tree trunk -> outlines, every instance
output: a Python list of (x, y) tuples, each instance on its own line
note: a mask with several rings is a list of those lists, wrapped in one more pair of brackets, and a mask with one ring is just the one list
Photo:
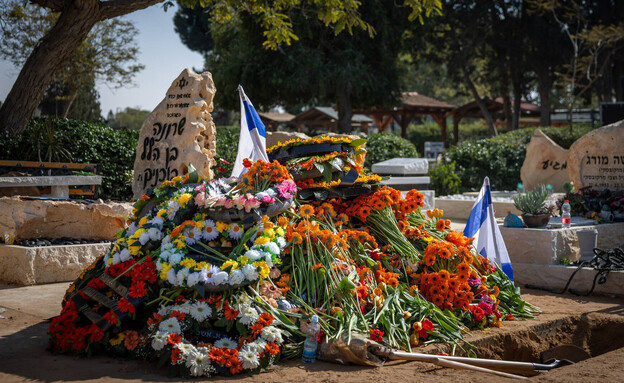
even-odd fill
[(479, 107), (489, 128), (490, 132), (492, 136), (498, 136), (497, 130), (492, 117), (485, 103), (478, 93), (474, 84), (471, 79), (469, 75), (468, 69), (464, 67), (463, 69), (464, 79), (473, 96)]
[(504, 93), (502, 99), (503, 97), (503, 107), (505, 119), (506, 120), (507, 130), (509, 131), (513, 130), (513, 121), (512, 104), (511, 99), (508, 93)]
[(540, 126), (551, 126), (551, 120), (550, 116), (551, 112), (551, 108), (550, 95), (553, 83), (552, 77), (547, 68), (543, 71), (538, 72), (538, 89), (540, 100)]
[(15, 134), (21, 133), (36, 110), (52, 77), (86, 37), (96, 22), (129, 13), (163, 1), (164, 0), (111, 0), (104, 2), (96, 0), (31, 0), (41, 6), (50, 8), (55, 12), (62, 12), (57, 22), (39, 42), (26, 61), (5, 101), (0, 108), (0, 131), (9, 131)]
[(512, 102), (513, 110), (513, 119), (512, 130), (517, 130), (519, 127), (519, 122), (521, 115), (521, 106), (522, 90), (522, 86), (521, 77), (517, 75), (514, 75), (513, 88), (513, 104)]
[(352, 132), (351, 119), (352, 121), (352, 107), (351, 102), (350, 95), (347, 90), (342, 89), (338, 93), (338, 127), (339, 133), (347, 134)]

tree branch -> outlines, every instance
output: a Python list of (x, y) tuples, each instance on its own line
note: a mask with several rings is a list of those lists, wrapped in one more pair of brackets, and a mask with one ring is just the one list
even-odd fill
[(31, 0), (31, 2), (36, 4), (42, 7), (51, 9), (54, 12), (59, 12), (63, 11), (65, 7), (71, 4), (71, 1), (68, 2), (64, 0)]
[(108, 1), (100, 1), (100, 20), (108, 19), (123, 15), (142, 9), (146, 8), (155, 4), (163, 2), (165, 0), (112, 0)]

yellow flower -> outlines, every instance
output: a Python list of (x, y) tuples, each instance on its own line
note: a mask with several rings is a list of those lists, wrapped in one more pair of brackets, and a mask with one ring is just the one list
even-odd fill
[(137, 246), (129, 246), (129, 250), (131, 255), (137, 257), (140, 253), (141, 246), (139, 245)]
[(275, 232), (272, 228), (270, 229), (265, 229), (263, 232), (264, 235), (267, 236), (272, 239), (275, 238)]
[(162, 268), (159, 275), (162, 280), (167, 280), (167, 275), (169, 271), (172, 267), (169, 263), (164, 262), (163, 264), (162, 262)]
[(125, 338), (125, 334), (123, 333), (119, 333), (116, 338), (111, 339), (109, 342), (111, 345), (115, 346), (121, 344), (121, 343)]
[(171, 182), (176, 183), (181, 181), (182, 179), (182, 177), (181, 176), (177, 176), (173, 178), (172, 177)]
[(265, 279), (268, 275), (270, 271), (270, 270), (268, 266), (265, 262), (259, 261), (252, 263), (256, 266), (260, 268), (259, 273), (259, 279)]
[(244, 256), (241, 256), (237, 258), (238, 263), (239, 263), (241, 268), (245, 266), (248, 262), (249, 260), (250, 259)]
[(181, 207), (187, 206), (186, 205), (192, 197), (192, 195), (188, 193), (184, 193), (178, 198), (178, 202)]
[(232, 271), (233, 270), (237, 269), (239, 265), (238, 262), (232, 260), (228, 260), (221, 266), (221, 270), (224, 270), (228, 268), (228, 267), (232, 267)]
[(157, 217), (161, 217), (165, 215), (166, 215), (167, 211), (166, 209), (161, 209), (156, 213)]
[(145, 216), (141, 218), (139, 222), (139, 226), (145, 226), (148, 222), (148, 218), (149, 217)]
[(196, 271), (198, 271), (205, 267), (207, 267), (208, 263), (204, 261), (197, 263), (195, 266)]
[(279, 228), (275, 229), (275, 233), (280, 236), (283, 237), (285, 234), (284, 230), (282, 229), (284, 228), (278, 227)]
[(256, 245), (263, 245), (268, 243), (269, 242), (270, 242), (269, 238), (262, 236), (257, 238), (256, 239), (254, 243)]
[(216, 222), (216, 225), (217, 231), (221, 233), (226, 230), (230, 230), (229, 229), (231, 225), (223, 222)]
[(132, 210), (132, 214), (133, 216), (137, 214), (138, 210), (137, 208), (133, 207)]
[(186, 237), (182, 235), (180, 236), (178, 236), (173, 242), (175, 245), (177, 249), (181, 249), (185, 247), (186, 246), (185, 241), (186, 241)]
[(201, 220), (196, 222), (195, 227), (196, 227), (201, 230), (205, 227), (205, 225), (203, 221), (204, 220)]
[(196, 264), (196, 261), (190, 258), (184, 258), (179, 264), (189, 269), (193, 268)]

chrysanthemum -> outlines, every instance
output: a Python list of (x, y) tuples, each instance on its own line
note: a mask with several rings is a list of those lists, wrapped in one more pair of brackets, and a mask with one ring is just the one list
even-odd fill
[(242, 268), (242, 272), (244, 273), (246, 279), (250, 281), (254, 281), (258, 279), (259, 275), (257, 269), (257, 267), (252, 264), (247, 264)]
[(190, 314), (193, 318), (199, 322), (206, 320), (210, 316), (212, 312), (212, 308), (205, 302), (198, 301), (190, 307)]
[(173, 318), (169, 318), (165, 320), (162, 321), (159, 325), (159, 330), (163, 332), (168, 333), (180, 334), (181, 332), (181, 328), (179, 323), (177, 319), (175, 317)]
[(236, 342), (232, 339), (228, 337), (223, 337), (215, 342), (214, 345), (215, 348), (219, 348), (234, 349), (238, 347), (238, 343)]
[(233, 286), (236, 285), (241, 284), (245, 279), (245, 274), (240, 270), (233, 270), (230, 274), (229, 276), (228, 283)]
[(259, 366), (259, 362), (258, 353), (255, 349), (250, 347), (245, 346), (239, 351), (238, 356), (239, 359), (242, 363), (242, 367), (245, 369), (253, 369)]
[(232, 224), (229, 230), (228, 229), (229, 239), (237, 240), (241, 238), (243, 234), (243, 230), (242, 227), (237, 224)]
[(265, 340), (269, 342), (280, 343), (282, 343), (282, 336), (281, 332), (277, 327), (273, 326), (266, 326), (262, 331), (261, 337)]
[(158, 331), (152, 336), (152, 340), (151, 344), (153, 349), (157, 351), (158, 351), (162, 350), (167, 343), (168, 332)]
[(215, 239), (219, 236), (219, 232), (217, 230), (215, 222), (209, 219), (204, 221), (204, 237), (207, 241), (211, 241)]
[(252, 249), (247, 251), (244, 255), (246, 257), (253, 262), (259, 260), (261, 257), (261, 255), (259, 251), (252, 248)]
[(258, 314), (256, 310), (256, 309), (251, 306), (247, 306), (244, 310), (241, 310), (239, 315), (240, 317), (239, 321), (243, 324), (248, 325), (249, 325), (256, 322), (258, 318)]

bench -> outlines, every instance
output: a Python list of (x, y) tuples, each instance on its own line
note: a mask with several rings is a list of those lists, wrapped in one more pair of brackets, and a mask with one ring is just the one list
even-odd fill
[(69, 198), (70, 195), (80, 195), (97, 197), (98, 193), (98, 187), (102, 182), (102, 177), (95, 175), (75, 175), (74, 172), (81, 172), (97, 174), (98, 170), (98, 164), (86, 164), (51, 162), (45, 162), (0, 160), (0, 187), (39, 187), (41, 194), (50, 194), (54, 197), (63, 198)]

